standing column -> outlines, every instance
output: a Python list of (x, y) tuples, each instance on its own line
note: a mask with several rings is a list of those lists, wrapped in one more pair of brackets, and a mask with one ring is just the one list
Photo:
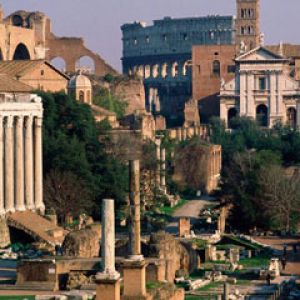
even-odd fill
[(15, 211), (14, 200), (14, 131), (13, 133), (14, 117), (9, 115), (6, 119), (5, 128), (5, 206), (6, 212), (13, 212)]
[(136, 299), (148, 299), (146, 295), (146, 263), (144, 258), (141, 254), (140, 220), (140, 201), (139, 184), (140, 178), (139, 161), (135, 160), (130, 162), (130, 220), (131, 224), (129, 224), (130, 232), (129, 240), (130, 248), (130, 254), (128, 259), (124, 260), (123, 265), (124, 289), (124, 297), (127, 299), (126, 297)]
[(102, 273), (97, 273), (96, 278), (96, 300), (120, 300), (120, 275), (115, 269), (115, 219), (114, 204), (114, 200), (110, 199), (104, 199), (102, 203), (102, 226), (101, 249), (102, 269)]
[(19, 116), (17, 117), (16, 128), (16, 161), (15, 159), (16, 164), (15, 169), (16, 167), (16, 180), (15, 184), (16, 196), (15, 194), (16, 202), (16, 210), (19, 211), (23, 211), (25, 210), (24, 199), (24, 157), (23, 136), (23, 124), (24, 118), (23, 116)]
[(42, 213), (44, 213), (45, 207), (43, 201), (43, 178), (42, 163), (43, 165), (42, 156), (42, 118), (37, 117), (36, 119), (35, 117), (34, 129), (34, 133), (35, 137), (34, 141), (35, 153), (35, 160), (34, 164), (35, 168), (34, 179), (35, 184), (34, 185), (35, 204), (35, 208), (41, 212)]
[(30, 210), (34, 210), (35, 208), (33, 190), (33, 178), (34, 174), (33, 163), (33, 120), (32, 116), (28, 116), (25, 120), (25, 198), (26, 208)]
[(166, 192), (166, 150), (167, 149), (163, 148), (161, 150), (161, 164), (162, 162), (161, 166), (162, 170), (161, 171), (161, 187), (165, 194)]
[(130, 162), (130, 227), (129, 225), (130, 231), (129, 235), (130, 247), (130, 256), (133, 258), (141, 258), (141, 249), (140, 226), (140, 165), (139, 160), (134, 160)]
[(160, 175), (161, 177), (160, 171), (161, 173), (161, 163), (160, 159), (161, 159), (160, 155), (161, 141), (158, 137), (155, 141), (156, 149), (156, 188), (159, 188), (161, 184), (160, 179), (161, 179)]
[(0, 116), (0, 216), (4, 214), (5, 214), (5, 210), (4, 195), (4, 175), (3, 168), (4, 170), (3, 159), (4, 149), (3, 130), (3, 118), (4, 117)]

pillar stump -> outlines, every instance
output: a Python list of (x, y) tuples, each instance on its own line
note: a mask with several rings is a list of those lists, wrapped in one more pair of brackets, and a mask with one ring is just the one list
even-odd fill
[(116, 275), (115, 277), (111, 276), (107, 276), (106, 274), (97, 274), (96, 277), (95, 281), (96, 285), (96, 300), (120, 300), (120, 275)]
[(132, 259), (129, 258), (123, 261), (123, 267), (124, 291), (124, 299), (134, 299), (134, 297), (138, 297), (138, 299), (150, 299), (146, 292), (146, 263), (142, 256), (140, 260), (134, 258)]

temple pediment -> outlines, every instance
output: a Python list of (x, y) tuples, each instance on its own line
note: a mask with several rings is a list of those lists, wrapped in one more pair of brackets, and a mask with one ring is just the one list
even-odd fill
[(286, 58), (271, 51), (263, 47), (258, 47), (236, 58), (236, 61), (240, 63), (256, 61), (263, 61), (261, 62), (270, 61), (275, 61), (282, 62), (287, 60)]

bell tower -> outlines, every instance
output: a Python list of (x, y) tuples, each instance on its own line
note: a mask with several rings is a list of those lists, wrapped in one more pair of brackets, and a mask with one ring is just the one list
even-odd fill
[(237, 49), (241, 49), (241, 46), (248, 51), (260, 45), (260, 0), (237, 0), (237, 7), (236, 30), (236, 43)]

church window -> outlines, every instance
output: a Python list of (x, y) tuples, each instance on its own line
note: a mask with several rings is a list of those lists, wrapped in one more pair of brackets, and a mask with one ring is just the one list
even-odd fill
[(227, 72), (230, 73), (235, 73), (236, 67), (235, 65), (229, 65), (227, 69)]
[(214, 62), (213, 60), (212, 71), (212, 72), (214, 76), (218, 76), (219, 78), (220, 74), (220, 70), (221, 72), (220, 67), (220, 61), (216, 60)]
[(41, 76), (45, 75), (44, 74), (44, 70), (41, 70)]
[(261, 77), (258, 79), (259, 83), (259, 90), (261, 91), (265, 91), (266, 89), (266, 79), (265, 77)]

